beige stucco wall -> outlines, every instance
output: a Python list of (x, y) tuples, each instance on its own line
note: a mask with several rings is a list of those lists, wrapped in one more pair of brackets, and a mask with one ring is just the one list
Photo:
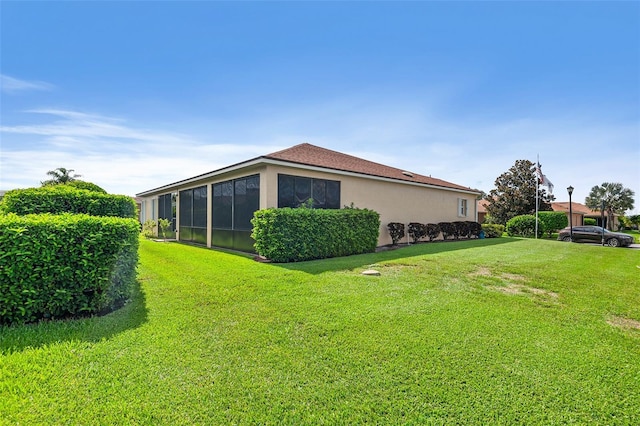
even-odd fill
[[(261, 181), (261, 190), (264, 182), (267, 199), (267, 207), (277, 207), (277, 177), (278, 173), (326, 179), (337, 180), (341, 182), (341, 206), (353, 203), (355, 207), (372, 209), (379, 213), (381, 222), (378, 245), (386, 245), (392, 242), (386, 225), (391, 222), (399, 222), (404, 223), (406, 227), (410, 222), (429, 223), (436, 223), (444, 221), (476, 221), (476, 198), (474, 194), (427, 187), (423, 185), (417, 185), (381, 179), (374, 179), (309, 170), (304, 170), (288, 167), (268, 165), (265, 175), (265, 180)], [(467, 200), (467, 217), (458, 217), (458, 201), (461, 197)]]
[[(350, 206), (353, 202), (354, 207), (371, 209), (379, 212), (381, 223), (378, 245), (391, 244), (391, 239), (386, 226), (391, 222), (401, 222), (407, 226), (410, 222), (429, 223), (464, 220), (475, 221), (477, 216), (476, 199), (475, 194), (462, 191), (455, 191), (383, 179), (359, 177), (348, 173), (323, 171), (312, 168), (291, 167), (272, 164), (262, 164), (255, 167), (237, 170), (182, 185), (177, 185), (151, 196), (143, 197), (142, 202), (145, 205), (143, 219), (157, 219), (157, 196), (171, 192), (175, 192), (207, 185), (209, 200), (211, 200), (211, 184), (256, 174), (260, 174), (260, 209), (277, 207), (278, 199), (278, 174), (284, 174), (341, 181), (341, 206)], [(467, 217), (458, 216), (459, 198), (467, 199)], [(208, 229), (211, 230), (211, 210), (209, 206), (208, 213)], [(208, 231), (208, 246), (211, 246), (210, 235)]]

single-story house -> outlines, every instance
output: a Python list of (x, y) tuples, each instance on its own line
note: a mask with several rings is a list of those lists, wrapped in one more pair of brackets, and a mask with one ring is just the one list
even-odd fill
[[(595, 219), (598, 226), (602, 226), (602, 213), (599, 211), (592, 210), (583, 204), (571, 201), (571, 218), (569, 217), (570, 211), (569, 202), (551, 202), (552, 211), (565, 212), (570, 223), (574, 226), (584, 225), (584, 218), (591, 218)], [(617, 217), (619, 215), (614, 214), (613, 225), (613, 229), (616, 229), (618, 220)], [(606, 228), (608, 218), (605, 210), (604, 219), (604, 225)]]
[[(575, 202), (571, 202), (571, 218), (569, 217), (570, 211), (569, 206), (569, 202), (552, 202), (551, 205), (553, 211), (562, 212), (566, 213), (568, 222), (573, 224), (573, 226), (579, 226), (584, 224), (584, 218), (591, 218), (595, 219), (598, 226), (602, 226), (602, 221), (601, 212), (592, 210), (583, 204)], [(487, 209), (488, 201), (482, 199), (477, 201), (478, 221), (479, 223), (483, 223), (487, 214)], [(617, 223), (617, 215), (614, 215), (614, 227)], [(605, 211), (604, 223), (606, 224), (607, 220), (607, 216)]]
[(471, 188), (388, 166), (309, 144), (304, 143), (280, 151), (265, 155), (207, 173), (145, 191), (137, 194), (141, 207), (141, 220), (165, 218), (172, 222), (176, 238), (180, 241), (253, 252), (251, 217), (256, 210), (268, 208), (295, 207), (311, 199), (315, 208), (340, 208), (347, 206), (372, 209), (380, 214), (381, 224), (378, 245), (387, 245), (392, 241), (387, 229), (387, 223), (396, 222), (407, 224), (411, 222), (432, 223), (447, 221), (477, 221), (476, 199), (480, 191)]

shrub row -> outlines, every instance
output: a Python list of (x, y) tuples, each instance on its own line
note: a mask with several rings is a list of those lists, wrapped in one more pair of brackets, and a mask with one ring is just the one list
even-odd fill
[[(514, 217), (507, 222), (506, 227), (506, 231), (509, 236), (532, 237), (535, 235), (536, 225), (536, 217), (533, 215), (520, 215)], [(538, 237), (542, 236), (545, 227), (542, 225), (540, 220), (538, 220)]]
[(343, 209), (275, 208), (256, 211), (252, 220), (253, 228), (252, 237), (255, 241), (256, 253), (274, 262), (290, 262), (350, 255), (376, 251), (380, 222), (378, 213), (367, 209), (347, 208)]
[(89, 190), (79, 189), (69, 185), (57, 185), (35, 188), (11, 190), (6, 193), (2, 201), (2, 210), (6, 213), (14, 213), (18, 215), (49, 213), (55, 214), (66, 213), (86, 214), (94, 216), (107, 216), (129, 218), (136, 218), (136, 206), (134, 201), (129, 197), (122, 195), (111, 195)]
[(44, 318), (58, 318), (99, 313), (117, 308), (130, 297), (136, 277), (136, 273), (139, 226), (137, 220), (71, 214), (53, 215), (47, 214), (19, 216), (14, 214), (0, 215), (0, 324), (7, 324), (31, 322)]
[[(554, 232), (564, 228), (568, 225), (568, 218), (564, 212), (557, 212), (543, 211), (538, 213), (537, 227), (538, 229), (538, 237), (542, 236), (545, 231), (550, 236)], [(534, 237), (536, 232), (536, 217), (533, 215), (522, 215), (514, 217), (507, 222), (506, 227), (507, 234), (510, 236), (529, 237)]]
[[(432, 241), (440, 236), (445, 240), (450, 237), (455, 239), (464, 238), (479, 238), (482, 227), (479, 223), (470, 221), (456, 221), (454, 222), (445, 222), (424, 224), (413, 222), (408, 224), (407, 231), (414, 243), (426, 238)], [(405, 224), (397, 222), (392, 222), (387, 225), (394, 246), (398, 244), (405, 235)]]

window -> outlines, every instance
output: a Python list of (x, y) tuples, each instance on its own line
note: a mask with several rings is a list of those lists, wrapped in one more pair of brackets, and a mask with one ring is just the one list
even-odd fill
[(298, 207), (312, 198), (314, 208), (329, 208), (336, 209), (340, 208), (340, 182), (329, 180), (279, 174), (278, 177), (278, 207)]
[(197, 188), (180, 191), (179, 203), (180, 213), (180, 240), (193, 242), (201, 244), (206, 244), (207, 212), (207, 186), (202, 186)]
[(467, 199), (459, 198), (458, 201), (458, 216), (461, 217), (467, 217), (468, 210), (467, 209)]
[(232, 229), (233, 221), (232, 209), (233, 197), (233, 181), (229, 181), (218, 184), (213, 184), (212, 217), (213, 228), (224, 229)]
[(219, 183), (213, 185), (212, 214), (213, 229), (242, 230), (250, 231), (252, 229), (251, 220), (255, 211), (259, 209), (260, 181), (259, 174), (247, 177)]
[(169, 231), (172, 237), (175, 230), (176, 220), (176, 193), (168, 193), (170, 194), (165, 194), (158, 197), (158, 219), (167, 219), (172, 224)]

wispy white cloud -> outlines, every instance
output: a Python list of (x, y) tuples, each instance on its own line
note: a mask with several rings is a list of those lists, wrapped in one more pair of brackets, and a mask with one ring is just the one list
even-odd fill
[(570, 185), (575, 186), (574, 200), (583, 201), (592, 187), (606, 181), (620, 182), (636, 192), (636, 200), (640, 201), (640, 153), (637, 124), (623, 124), (557, 116), (552, 118), (529, 117), (499, 121), (466, 121), (440, 118), (427, 109), (401, 103), (382, 107), (370, 106), (353, 110), (348, 107), (332, 109), (329, 105), (293, 111), (273, 111), (263, 116), (234, 121), (215, 121), (185, 125), (186, 131), (170, 132), (130, 124), (127, 120), (83, 112), (58, 109), (40, 109), (29, 112), (51, 118), (43, 123), (2, 127), (4, 147), (0, 153), (0, 188), (5, 189), (38, 185), (48, 171), (60, 167), (72, 168), (85, 179), (99, 184), (109, 191), (130, 195), (217, 169), (303, 142), (307, 142), (389, 165), (487, 191), (492, 188), (496, 178), (520, 159), (535, 160), (538, 153), (546, 174), (555, 186), (557, 199), (567, 199), (564, 189)]
[(14, 94), (27, 91), (32, 91), (53, 90), (54, 86), (49, 83), (41, 81), (30, 81), (18, 79), (4, 74), (0, 74), (0, 87), (2, 92), (9, 94)]
[[(276, 150), (285, 147), (278, 145), (262, 145), (219, 143), (205, 143), (194, 136), (175, 132), (164, 132), (131, 126), (125, 120), (106, 116), (75, 111), (52, 109), (40, 109), (27, 112), (53, 117), (53, 121), (37, 124), (10, 126), (1, 126), (0, 130), (3, 134), (3, 148), (0, 152), (0, 189), (36, 186), (45, 178), (46, 171), (61, 167), (72, 168), (86, 180), (96, 183), (111, 192), (132, 195), (147, 189), (207, 172), (269, 152), (265, 148)], [(31, 141), (27, 145), (17, 141), (17, 137)]]

